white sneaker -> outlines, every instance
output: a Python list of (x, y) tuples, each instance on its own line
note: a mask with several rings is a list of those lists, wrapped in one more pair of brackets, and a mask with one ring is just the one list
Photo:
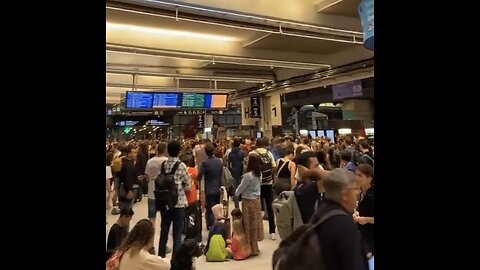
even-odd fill
[(276, 240), (276, 237), (274, 233), (270, 234), (270, 238), (273, 242), (274, 241)]

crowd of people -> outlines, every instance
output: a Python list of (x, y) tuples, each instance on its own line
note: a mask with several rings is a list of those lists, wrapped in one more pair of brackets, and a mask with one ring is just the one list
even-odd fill
[[(284, 192), (293, 192), (303, 224), (317, 224), (325, 215), (334, 210), (344, 211), (344, 215), (335, 215), (322, 222), (322, 229), (314, 228), (322, 253), (324, 269), (368, 269), (368, 261), (374, 254), (374, 213), (373, 209), (374, 187), (374, 144), (369, 140), (348, 135), (335, 138), (290, 137), (260, 138), (231, 138), (212, 141), (208, 139), (192, 139), (163, 141), (155, 140), (141, 141), (135, 140), (119, 142), (108, 141), (106, 147), (106, 204), (113, 214), (119, 214), (119, 219), (110, 229), (107, 246), (107, 265), (113, 268), (116, 261), (118, 269), (170, 269), (181, 249), (187, 208), (199, 200), (209, 235), (204, 251), (207, 261), (243, 260), (260, 253), (258, 242), (264, 239), (263, 220), (268, 220), (268, 239), (276, 241), (276, 217), (272, 205), (277, 197)], [(171, 174), (176, 186), (175, 201), (172, 207), (160, 205), (157, 182), (159, 175)], [(134, 214), (132, 208), (134, 203), (141, 201), (145, 195), (148, 200), (148, 219), (141, 220), (130, 230), (130, 220)], [(221, 192), (222, 186), (234, 203), (234, 209), (226, 214)], [(160, 212), (160, 237), (157, 252), (154, 248), (154, 237), (157, 226), (156, 213)], [(275, 269), (290, 269), (288, 258), (273, 259)], [(225, 187), (225, 170), (229, 171), (233, 179), (231, 186)], [(173, 249), (166, 247), (171, 224), (173, 240)], [(170, 262), (164, 260), (168, 252), (172, 252), (172, 258)]]

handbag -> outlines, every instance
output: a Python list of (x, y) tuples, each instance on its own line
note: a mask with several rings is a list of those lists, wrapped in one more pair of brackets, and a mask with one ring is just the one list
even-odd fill
[(231, 187), (234, 180), (234, 179), (230, 171), (227, 167), (224, 166), (222, 170), (222, 177), (221, 182), (222, 186), (224, 186), (227, 190)]

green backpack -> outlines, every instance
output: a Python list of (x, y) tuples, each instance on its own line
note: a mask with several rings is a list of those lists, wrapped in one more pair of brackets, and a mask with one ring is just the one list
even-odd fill
[(226, 243), (223, 237), (219, 234), (216, 234), (211, 237), (209, 245), (209, 248), (206, 254), (206, 260), (209, 262), (224, 262), (227, 258), (228, 254), (226, 250)]

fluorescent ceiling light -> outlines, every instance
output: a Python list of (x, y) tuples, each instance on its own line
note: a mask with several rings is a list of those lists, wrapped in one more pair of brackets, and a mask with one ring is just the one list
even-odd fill
[(177, 37), (183, 37), (203, 39), (207, 39), (212, 40), (233, 42), (234, 41), (239, 41), (233, 37), (217, 35), (205, 34), (193, 32), (173, 30), (158, 28), (153, 28), (133, 25), (123, 24), (110, 23), (106, 22), (107, 31), (111, 29), (133, 31), (147, 33), (152, 34), (156, 34), (172, 36)]

